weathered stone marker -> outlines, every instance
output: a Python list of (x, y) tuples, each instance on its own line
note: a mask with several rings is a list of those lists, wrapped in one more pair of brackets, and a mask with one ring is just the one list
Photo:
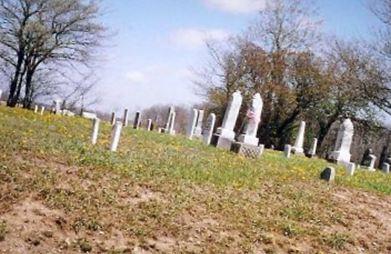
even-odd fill
[(292, 148), (292, 152), (299, 155), (303, 155), (304, 153), (303, 147), (304, 143), (304, 138), (306, 123), (303, 121), (300, 122), (300, 126), (299, 128), (297, 137), (294, 145)]
[(346, 169), (346, 174), (349, 176), (353, 176), (355, 172), (356, 167), (354, 163), (353, 162), (349, 162), (351, 163), (348, 163), (344, 165)]
[(92, 120), (93, 125), (91, 139), (92, 144), (95, 145), (97, 142), (99, 130), (100, 120), (99, 118), (96, 118)]
[(35, 105), (34, 108), (34, 113), (38, 113), (38, 105)]
[(253, 97), (252, 104), (248, 110), (243, 131), (243, 132), (238, 138), (238, 142), (234, 142), (231, 147), (232, 151), (243, 155), (246, 157), (255, 158), (259, 157), (263, 151), (264, 146), (259, 146), (259, 139), (256, 137), (259, 125), (261, 119), (261, 115), (263, 106), (263, 102), (261, 97), (259, 93), (256, 93)]
[(336, 179), (335, 178), (336, 173), (335, 168), (331, 167), (328, 167), (322, 171), (320, 175), (320, 179), (330, 182), (332, 182)]
[(314, 138), (313, 141), (311, 148), (312, 149), (310, 149), (308, 154), (311, 158), (316, 156), (317, 149), (318, 139), (316, 138)]
[(147, 131), (152, 131), (153, 124), (152, 119), (148, 119), (147, 122)]
[(189, 125), (188, 125), (186, 134), (187, 138), (191, 140), (193, 137), (195, 132), (196, 124), (197, 126), (198, 110), (196, 109), (192, 109), (191, 111)]
[(284, 150), (284, 155), (286, 158), (290, 158), (291, 156), (291, 152), (292, 146), (288, 144), (289, 145), (285, 145)]
[(141, 120), (141, 112), (137, 111), (135, 117), (133, 125), (133, 128), (137, 130), (140, 128)]
[(242, 102), (242, 96), (240, 91), (236, 91), (232, 96), (230, 100), (226, 109), (223, 121), (222, 126), (217, 129), (216, 134), (213, 135), (212, 140), (212, 144), (217, 147), (218, 147), (230, 150), (233, 139), (234, 141), (235, 135), (234, 128), (237, 120)]
[(204, 115), (204, 110), (198, 110), (197, 119), (195, 128), (194, 133), (194, 137), (198, 138), (202, 138), (202, 127)]
[(175, 129), (175, 124), (176, 112), (174, 112), (176, 111), (172, 112), (171, 116), (168, 130), (168, 134), (172, 135), (176, 135), (174, 134), (176, 133), (174, 127)]
[(258, 146), (259, 140), (256, 136), (261, 118), (262, 111), (263, 107), (263, 102), (261, 97), (259, 93), (256, 93), (253, 97), (252, 104), (250, 108), (247, 113), (246, 122), (245, 124), (243, 133), (238, 137), (238, 141), (248, 145)]
[(376, 171), (375, 166), (376, 161), (377, 157), (375, 155), (371, 154), (369, 156), (370, 159), (370, 163), (368, 169), (370, 171)]
[(53, 101), (54, 105), (54, 113), (57, 114), (61, 114), (61, 100), (58, 99)]
[(214, 113), (211, 113), (208, 118), (204, 129), (203, 132), (203, 140), (206, 145), (210, 145), (214, 129), (215, 126), (216, 116)]
[(350, 162), (351, 155), (350, 152), (354, 131), (354, 127), (352, 122), (350, 119), (346, 119), (341, 125), (339, 130), (338, 133), (334, 151), (330, 154), (330, 158), (338, 163), (340, 163), (345, 164)]
[(42, 106), (41, 107), (40, 115), (43, 115), (45, 110), (45, 108), (46, 107)]
[(382, 171), (387, 174), (391, 173), (390, 172), (390, 164), (386, 163), (383, 163), (382, 167)]
[(111, 118), (110, 122), (112, 126), (114, 126), (116, 122), (116, 116), (115, 112), (112, 112), (111, 117)]
[(125, 109), (124, 111), (123, 120), (122, 118), (123, 122), (123, 126), (126, 127), (128, 126), (128, 120), (129, 118), (128, 109)]
[(118, 146), (120, 138), (122, 128), (123, 124), (120, 122), (116, 122), (116, 123), (113, 128), (112, 132), (111, 137), (110, 151), (114, 152), (117, 151)]

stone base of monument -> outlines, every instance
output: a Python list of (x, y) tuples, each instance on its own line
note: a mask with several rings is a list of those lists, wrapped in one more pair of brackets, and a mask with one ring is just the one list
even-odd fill
[(305, 150), (298, 148), (294, 147), (293, 146), (291, 151), (292, 153), (293, 154), (301, 156), (305, 156), (304, 151)]
[(233, 141), (230, 139), (228, 139), (216, 134), (215, 133), (212, 137), (211, 141), (211, 145), (212, 145), (218, 148), (222, 148), (228, 150), (230, 150)]
[(235, 152), (248, 158), (256, 158), (260, 157), (264, 150), (264, 145), (254, 146), (255, 145), (250, 145), (239, 142), (233, 142), (231, 146), (231, 151)]

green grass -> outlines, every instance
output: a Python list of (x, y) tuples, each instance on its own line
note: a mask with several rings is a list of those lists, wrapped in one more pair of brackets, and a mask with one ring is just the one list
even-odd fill
[[(320, 173), (329, 163), (323, 160), (294, 156), (290, 159), (284, 158), (282, 153), (268, 150), (258, 159), (247, 159), (230, 152), (206, 146), (201, 142), (188, 140), (180, 135), (175, 137), (141, 130), (123, 129), (118, 152), (112, 153), (108, 151), (111, 127), (106, 123), (101, 124), (98, 143), (95, 147), (90, 144), (91, 121), (85, 119), (47, 115), (41, 116), (25, 110), (0, 107), (0, 182), (7, 195), (2, 194), (1, 211), (8, 211), (16, 201), (23, 199), (32, 192), (49, 207), (63, 211), (70, 216), (68, 223), (74, 232), (110, 232), (114, 229), (119, 230), (129, 238), (129, 244), (143, 246), (151, 239), (157, 239), (162, 235), (183, 241), (195, 233), (202, 243), (193, 247), (198, 251), (221, 252), (221, 250), (252, 252), (257, 244), (267, 246), (268, 252), (277, 251), (295, 241), (299, 244), (303, 238), (310, 242), (315, 249), (343, 249), (349, 239), (345, 237), (349, 231), (323, 236), (323, 228), (337, 225), (345, 227), (350, 218), (342, 207), (333, 200), (332, 192), (343, 188), (366, 191), (380, 197), (391, 195), (391, 176), (378, 172), (372, 173), (359, 171), (352, 177), (345, 176), (345, 169), (337, 167), (336, 183), (330, 184), (318, 180)], [(196, 224), (206, 218), (220, 223), (216, 226), (209, 226), (207, 231), (192, 231)], [(149, 190), (156, 198), (143, 200), (139, 190)], [(93, 240), (80, 238), (82, 248), (88, 251)], [(220, 232), (230, 232), (226, 236)]]

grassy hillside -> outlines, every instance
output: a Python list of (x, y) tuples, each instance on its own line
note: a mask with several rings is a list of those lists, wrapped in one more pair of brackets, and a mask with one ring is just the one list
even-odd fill
[(330, 184), (318, 180), (320, 172), (328, 163), (322, 160), (294, 157), (288, 160), (280, 152), (268, 151), (258, 160), (251, 160), (180, 137), (171, 137), (166, 135), (127, 128), (123, 129), (118, 153), (110, 153), (108, 149), (111, 126), (104, 123), (101, 127), (98, 146), (89, 145), (91, 122), (84, 119), (48, 115), (40, 116), (24, 110), (0, 107), (0, 251), (7, 253), (43, 253), (50, 252), (77, 253), (81, 252), (102, 253), (198, 253), (202, 252), (215, 253), (391, 253), (391, 176), (380, 173), (359, 172), (353, 177), (344, 177), (344, 169), (338, 167), (336, 183)]

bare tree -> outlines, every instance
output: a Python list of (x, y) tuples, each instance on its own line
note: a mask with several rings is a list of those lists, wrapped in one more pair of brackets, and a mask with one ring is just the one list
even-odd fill
[(105, 29), (97, 20), (100, 14), (99, 6), (96, 1), (72, 0), (65, 1), (61, 0), (0, 0), (0, 58), (13, 69), (10, 84), (8, 106), (14, 106), (20, 98), (22, 89), (24, 89), (24, 106), (29, 107), (32, 101), (34, 88), (34, 77), (36, 73), (45, 68), (49, 70), (54, 66), (87, 65), (104, 34)]

